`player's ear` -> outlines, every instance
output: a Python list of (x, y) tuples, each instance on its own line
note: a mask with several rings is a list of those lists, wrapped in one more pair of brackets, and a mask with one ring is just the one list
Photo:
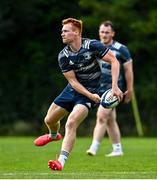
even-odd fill
[(76, 35), (80, 35), (80, 32), (77, 30), (74, 31)]
[(116, 36), (115, 35), (115, 31), (112, 31), (112, 37)]

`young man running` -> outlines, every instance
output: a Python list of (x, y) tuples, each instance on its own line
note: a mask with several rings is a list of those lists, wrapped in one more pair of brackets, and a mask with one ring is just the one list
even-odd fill
[(61, 35), (62, 37), (63, 43), (67, 45), (59, 54), (58, 59), (59, 65), (63, 74), (68, 81), (68, 84), (62, 92), (54, 101), (51, 105), (49, 109), (45, 118), (45, 124), (48, 126), (49, 134), (41, 136), (34, 141), (35, 145), (42, 146), (52, 141), (59, 140), (61, 139), (61, 135), (59, 134), (60, 120), (68, 114), (67, 121), (65, 127), (65, 135), (62, 144), (60, 154), (57, 160), (51, 160), (47, 163), (52, 170), (62, 170), (67, 159), (69, 155), (73, 148), (75, 142), (77, 129), (81, 122), (87, 117), (89, 109), (94, 106), (94, 104), (100, 102), (100, 98), (98, 94), (99, 82), (101, 71), (98, 63), (97, 58), (99, 58), (111, 64), (112, 68), (112, 85), (113, 95), (115, 95), (121, 100), (123, 96), (123, 92), (119, 89), (117, 84), (119, 72), (119, 63), (111, 51), (104, 45), (100, 42), (96, 40), (84, 39), (82, 37), (82, 21), (73, 18), (69, 18), (62, 21), (62, 31)]

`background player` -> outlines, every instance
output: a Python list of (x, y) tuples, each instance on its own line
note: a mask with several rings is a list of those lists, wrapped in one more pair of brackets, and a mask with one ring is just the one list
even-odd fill
[[(119, 61), (120, 65), (120, 73), (118, 83), (119, 88), (124, 92), (124, 103), (126, 103), (130, 102), (132, 96), (133, 88), (133, 70), (132, 59), (129, 52), (128, 48), (124, 45), (114, 40), (115, 32), (113, 24), (111, 21), (106, 21), (102, 23), (101, 22), (99, 29), (99, 35), (101, 42), (107, 46), (114, 54)], [(90, 147), (87, 151), (87, 154), (91, 155), (95, 155), (102, 140), (106, 131), (107, 129), (107, 131), (112, 143), (113, 151), (109, 154), (107, 154), (107, 156), (112, 157), (119, 156), (123, 155), (123, 152), (121, 142), (121, 137), (119, 127), (116, 120), (117, 116), (115, 108), (111, 109), (107, 109), (103, 107), (100, 105), (97, 112), (97, 116), (96, 125), (94, 129), (93, 135), (93, 139), (92, 143)], [(102, 70), (101, 83), (101, 87), (100, 92), (101, 94), (112, 87), (112, 83), (111, 68), (110, 64), (108, 62), (100, 61), (101, 68)]]

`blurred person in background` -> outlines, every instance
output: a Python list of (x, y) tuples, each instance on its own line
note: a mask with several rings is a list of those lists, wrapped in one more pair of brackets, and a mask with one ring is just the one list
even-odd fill
[[(118, 86), (124, 93), (123, 103), (129, 103), (132, 97), (133, 87), (133, 66), (132, 59), (130, 55), (130, 53), (127, 47), (119, 42), (113, 39), (115, 35), (114, 24), (110, 21), (105, 21), (100, 24), (99, 29), (99, 35), (100, 41), (108, 47), (114, 54), (118, 60), (120, 64), (120, 73), (118, 81)], [(117, 117), (116, 108), (109, 109), (105, 108), (100, 105), (97, 112), (97, 118), (96, 123), (93, 134), (93, 138), (92, 143), (89, 149), (86, 151), (88, 155), (92, 155), (92, 156), (96, 155), (97, 151), (102, 140), (105, 134), (106, 130), (111, 141), (113, 149), (111, 153), (110, 153), (105, 156), (111, 157), (122, 156), (123, 154), (122, 146), (121, 141), (121, 136), (119, 127), (117, 121), (116, 122)], [(111, 68), (110, 64), (108, 62), (100, 61), (100, 65), (102, 70), (101, 83), (100, 90), (100, 94), (101, 96), (104, 92), (112, 87), (112, 83)]]

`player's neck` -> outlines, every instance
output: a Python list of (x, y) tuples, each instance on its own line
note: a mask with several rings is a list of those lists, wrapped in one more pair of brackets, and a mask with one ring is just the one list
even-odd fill
[(81, 46), (81, 38), (78, 39), (73, 42), (74, 43), (69, 44), (69, 46), (71, 50), (71, 51), (76, 52), (78, 52), (80, 50)]
[(112, 40), (104, 44), (107, 46), (112, 45), (114, 41), (113, 38)]

